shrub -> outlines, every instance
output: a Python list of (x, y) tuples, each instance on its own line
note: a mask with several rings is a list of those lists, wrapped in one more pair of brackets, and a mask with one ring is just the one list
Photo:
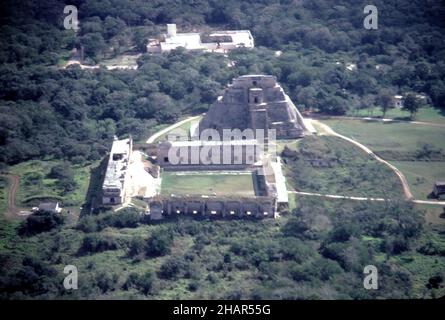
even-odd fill
[(84, 237), (80, 248), (78, 252), (82, 254), (91, 253), (95, 253), (110, 250), (116, 250), (118, 246), (116, 241), (113, 237), (106, 235), (95, 234), (91, 234)]
[(24, 235), (34, 235), (43, 232), (49, 231), (54, 228), (63, 224), (65, 218), (59, 213), (43, 211), (37, 211), (37, 212), (27, 217), (27, 218), (21, 225), (19, 229), (19, 234)]
[(51, 169), (48, 175), (49, 178), (56, 179), (59, 181), (57, 183), (58, 187), (59, 187), (63, 189), (64, 193), (74, 190), (76, 186), (76, 183), (74, 179), (74, 172), (71, 168), (69, 163), (65, 163), (61, 164), (58, 164), (51, 168)]
[(107, 227), (124, 228), (136, 228), (141, 220), (141, 217), (138, 210), (134, 208), (125, 208), (120, 211), (116, 213), (112, 212), (108, 213), (101, 218), (98, 223), (99, 229), (101, 230)]
[(79, 220), (76, 227), (77, 229), (82, 231), (86, 233), (94, 232), (98, 231), (97, 218), (91, 215), (87, 215), (79, 219)]
[(111, 275), (105, 272), (100, 272), (96, 277), (96, 283), (102, 293), (105, 293), (109, 291), (115, 290), (118, 280), (118, 276), (117, 274), (113, 274)]
[(349, 240), (351, 236), (359, 234), (357, 228), (353, 225), (349, 224), (347, 225), (343, 225), (337, 226), (330, 232), (329, 236), (329, 240), (333, 242), (345, 242)]
[(184, 272), (187, 267), (186, 263), (185, 262), (182, 258), (183, 257), (171, 257), (166, 260), (161, 266), (159, 271), (158, 274), (160, 278), (165, 279), (173, 280), (178, 278), (180, 274)]
[(158, 230), (152, 234), (147, 241), (146, 246), (146, 254), (152, 257), (167, 255), (170, 251), (170, 247), (173, 241), (173, 234), (169, 231)]
[(288, 221), (282, 228), (282, 232), (285, 236), (292, 237), (305, 238), (304, 233), (310, 229), (310, 228), (307, 222), (301, 219), (303, 218), (299, 217), (291, 217)]
[(382, 243), (382, 249), (388, 253), (388, 254), (392, 254), (396, 255), (406, 251), (409, 250), (409, 244), (407, 239), (403, 237), (399, 236), (387, 236), (383, 242)]
[(142, 238), (138, 237), (132, 239), (129, 245), (128, 255), (131, 257), (134, 257), (140, 255), (144, 252), (145, 242)]
[(151, 272), (147, 272), (142, 275), (138, 275), (134, 273), (130, 274), (130, 275), (126, 283), (126, 288), (133, 287), (137, 289), (145, 295), (146, 295), (152, 292), (154, 280), (155, 278), (154, 274)]
[(301, 265), (295, 263), (291, 263), (288, 270), (290, 275), (293, 280), (298, 282), (303, 281), (310, 281), (312, 278), (311, 272), (309, 266), (306, 264)]

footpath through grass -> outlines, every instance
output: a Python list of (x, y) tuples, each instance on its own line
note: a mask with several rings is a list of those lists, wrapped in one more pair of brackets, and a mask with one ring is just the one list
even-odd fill
[(343, 120), (331, 119), (322, 121), (327, 124), (334, 130), (339, 133), (354, 139), (368, 147), (378, 155), (391, 163), (401, 170), (406, 177), (413, 193), (416, 199), (421, 199), (425, 200), (431, 191), (435, 182), (441, 180), (445, 180), (445, 129), (440, 127), (406, 123), (390, 123), (370, 122), (358, 120)]
[(288, 183), (297, 191), (350, 196), (396, 198), (402, 198), (402, 186), (395, 173), (388, 167), (372, 158), (356, 146), (337, 137), (327, 136), (309, 136), (300, 141), (296, 152), (292, 150), (284, 153), (283, 158), (285, 162), (285, 173), (289, 179)]

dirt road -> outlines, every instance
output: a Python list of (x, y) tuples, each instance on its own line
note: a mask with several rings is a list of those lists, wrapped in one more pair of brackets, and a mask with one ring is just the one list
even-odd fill
[[(445, 205), (445, 201), (421, 200), (415, 199), (410, 190), (409, 185), (405, 177), (401, 171), (393, 165), (385, 160), (379, 157), (371, 150), (367, 147), (357, 141), (350, 138), (337, 133), (332, 128), (325, 124), (317, 120), (311, 120), (317, 127), (322, 129), (322, 134), (331, 135), (336, 136), (356, 145), (378, 161), (386, 165), (394, 171), (398, 177), (401, 182), (406, 200), (416, 203), (422, 204)], [(363, 200), (361, 199), (354, 199), (355, 197), (348, 197), (354, 200)], [(321, 196), (326, 196), (325, 194)], [(344, 197), (343, 195), (339, 197)], [(381, 201), (380, 199), (376, 201)]]
[(198, 119), (202, 115), (198, 116), (189, 117), (170, 126), (162, 130), (157, 132), (151, 136), (150, 136), (146, 142), (147, 143), (152, 143), (158, 138), (172, 130), (182, 125), (183, 124), (193, 120)]
[(386, 165), (395, 172), (401, 182), (403, 189), (405, 198), (408, 200), (412, 200), (414, 198), (410, 190), (409, 186), (405, 177), (402, 172), (393, 165), (383, 159), (379, 157), (371, 150), (367, 147), (360, 143), (348, 137), (342, 135), (336, 132), (331, 128), (327, 125), (317, 120), (312, 120), (317, 126), (322, 127), (324, 132), (328, 135), (336, 136), (349, 142), (354, 144), (378, 161)]
[(18, 175), (8, 174), (2, 174), (2, 176), (6, 177), (9, 181), (8, 191), (7, 196), (7, 206), (5, 214), (6, 217), (11, 218), (12, 218), (18, 215), (20, 210), (16, 207), (15, 203), (15, 199), (16, 193), (18, 189), (19, 183), (19, 177)]

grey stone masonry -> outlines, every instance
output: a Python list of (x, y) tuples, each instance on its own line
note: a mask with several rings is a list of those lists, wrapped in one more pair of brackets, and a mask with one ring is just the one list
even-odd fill
[(234, 79), (232, 83), (210, 108), (208, 112), (200, 122), (199, 127), (200, 132), (205, 129), (216, 129), (222, 134), (222, 129), (237, 129), (244, 130), (248, 128), (255, 129), (275, 129), (277, 138), (295, 138), (302, 137), (306, 129), (304, 123), (302, 116), (288, 96), (277, 82), (275, 76), (265, 75), (246, 75)]

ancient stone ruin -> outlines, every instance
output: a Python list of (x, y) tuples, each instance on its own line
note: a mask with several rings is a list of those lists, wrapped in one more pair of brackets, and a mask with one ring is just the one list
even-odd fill
[[(154, 177), (160, 181), (148, 195), (142, 198), (147, 204), (147, 213), (153, 221), (179, 215), (190, 215), (200, 217), (238, 218), (242, 217), (261, 218), (275, 218), (280, 209), (287, 207), (289, 202), (285, 176), (282, 171), (282, 164), (280, 158), (276, 153), (276, 139), (292, 139), (304, 136), (305, 132), (309, 132), (302, 116), (273, 76), (265, 75), (246, 75), (234, 79), (232, 83), (210, 108), (197, 125), (191, 125), (188, 134), (169, 133), (165, 140), (152, 145), (148, 156), (151, 160), (150, 172), (157, 172)], [(131, 151), (131, 141), (114, 141), (103, 189), (103, 204), (110, 205), (124, 203), (127, 159)], [(221, 177), (229, 175), (249, 175), (252, 179), (252, 186), (247, 182), (244, 187), (250, 190), (247, 194), (233, 186)], [(175, 189), (175, 180), (191, 173), (196, 176), (191, 184), (195, 187), (185, 192), (180, 188)], [(228, 184), (231, 189), (216, 193), (211, 183)], [(163, 183), (170, 183), (169, 187), (163, 188)]]
[(305, 126), (304, 121), (302, 116), (288, 96), (277, 82), (276, 77), (268, 75), (246, 75), (234, 79), (232, 84), (226, 89), (223, 96), (218, 98), (216, 102), (212, 105), (207, 113), (199, 125), (199, 130), (210, 129), (216, 129), (222, 133), (222, 129), (238, 129), (243, 130), (249, 128), (254, 130), (259, 129), (275, 129), (277, 138), (298, 138), (304, 135)]

